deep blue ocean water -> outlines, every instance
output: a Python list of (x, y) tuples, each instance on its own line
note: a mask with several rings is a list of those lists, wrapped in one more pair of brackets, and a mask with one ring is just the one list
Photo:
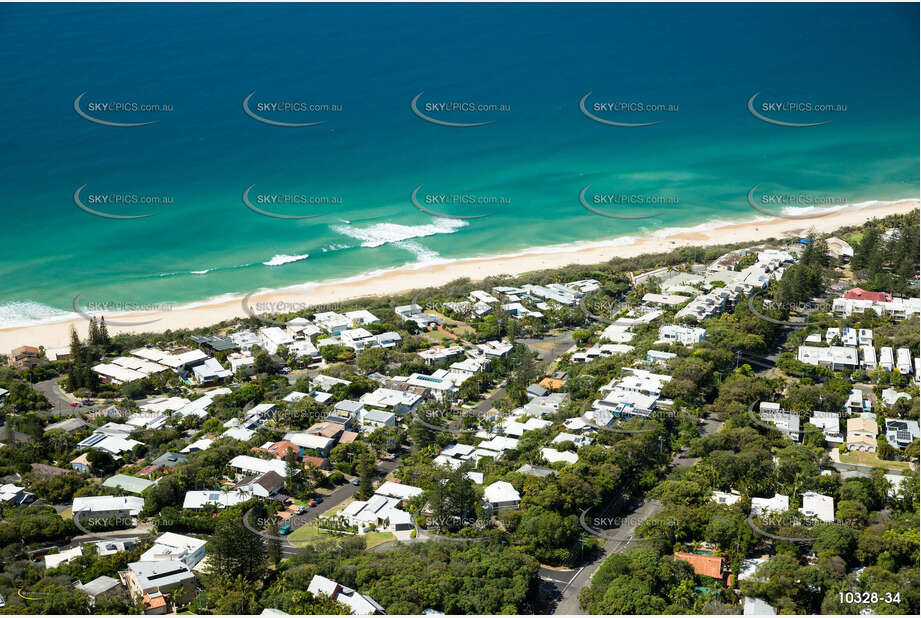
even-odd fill
[[(0, 77), (5, 104), (0, 135), (3, 228), (0, 234), (0, 326), (70, 312), (76, 294), (85, 302), (184, 303), (419, 263), (513, 252), (532, 247), (651, 234), (661, 230), (755, 217), (744, 196), (755, 183), (779, 192), (842, 196), (850, 203), (918, 196), (918, 6), (910, 4), (671, 4), (566, 4), (170, 5), (0, 5)], [(578, 194), (589, 183), (594, 193), (675, 198), (653, 218), (628, 220), (597, 216), (579, 205)], [(791, 122), (833, 121), (818, 127), (789, 128), (758, 121), (745, 106), (757, 91), (761, 102), (805, 101), (847, 107), (844, 111), (769, 113)], [(335, 197), (341, 204), (264, 206), (270, 212), (321, 214), (314, 219), (288, 220), (262, 216), (246, 208), (240, 196), (252, 184), (256, 193)], [(241, 101), (253, 91), (256, 102), (304, 102), (341, 107), (341, 111), (264, 113), (284, 122), (326, 121), (321, 125), (294, 128), (265, 125), (244, 114)], [(101, 212), (156, 215), (128, 221), (96, 217), (76, 207), (73, 192), (85, 184), (81, 199), (107, 194), (169, 196), (169, 205), (94, 205)], [(426, 215), (411, 204), (410, 193), (420, 184), (422, 195), (465, 195), (502, 199), (501, 205), (431, 206), (442, 214), (494, 213), (490, 217), (463, 221)], [(430, 112), (431, 117), (457, 122), (494, 121), (486, 126), (458, 128), (428, 123), (411, 113), (410, 101), (423, 91), (420, 101), (498, 105), (494, 112)], [(594, 122), (581, 113), (578, 102), (589, 91), (593, 102), (641, 103), (677, 107), (677, 111), (598, 111), (603, 118), (626, 122), (665, 121), (647, 127), (616, 127)], [(172, 111), (112, 113), (88, 108), (106, 102), (170, 105)], [(77, 116), (73, 100), (83, 92), (82, 111), (114, 122), (158, 121), (145, 127), (110, 127)], [(620, 212), (648, 214), (650, 207), (633, 205)]]

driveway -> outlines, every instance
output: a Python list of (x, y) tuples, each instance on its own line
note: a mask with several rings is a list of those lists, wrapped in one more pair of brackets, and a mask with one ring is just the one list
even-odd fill
[[(360, 487), (350, 482), (337, 488), (327, 495), (323, 496), (324, 501), (318, 506), (309, 508), (307, 512), (298, 518), (298, 523), (304, 524), (310, 522), (333, 509), (355, 495)], [(387, 477), (400, 464), (398, 459), (379, 461), (375, 471), (377, 476)], [(301, 549), (286, 541), (282, 543), (282, 555), (286, 557), (296, 555)]]

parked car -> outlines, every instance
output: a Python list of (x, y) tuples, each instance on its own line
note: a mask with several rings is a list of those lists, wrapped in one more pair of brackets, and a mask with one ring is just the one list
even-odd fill
[(290, 534), (292, 530), (290, 525), (284, 525), (278, 532), (282, 535), (286, 535)]
[(318, 496), (315, 500), (316, 504), (318, 504), (322, 503), (324, 499), (322, 496)]
[(308, 506), (311, 507), (315, 507), (318, 503), (313, 499), (308, 502)]
[(360, 480), (356, 478), (357, 479), (353, 479), (351, 483), (352, 485), (356, 486), (360, 485)]

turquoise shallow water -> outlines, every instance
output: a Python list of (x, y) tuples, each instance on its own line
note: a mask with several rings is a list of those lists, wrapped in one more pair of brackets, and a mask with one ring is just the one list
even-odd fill
[[(918, 7), (914, 5), (610, 5), (139, 6), (0, 5), (0, 75), (7, 104), (0, 140), (0, 172), (5, 194), (0, 242), (0, 326), (43, 320), (71, 310), (77, 293), (85, 302), (190, 303), (229, 294), (351, 276), (378, 269), (656, 231), (757, 216), (744, 199), (755, 183), (770, 191), (844, 197), (851, 203), (918, 196)], [(589, 183), (593, 193), (676, 198), (654, 218), (630, 221), (596, 216), (579, 205), (578, 194)], [(845, 112), (774, 114), (795, 123), (831, 119), (827, 126), (781, 128), (755, 119), (744, 104), (760, 90), (760, 101), (809, 101), (848, 106)], [(172, 204), (157, 207), (98, 205), (104, 213), (155, 212), (156, 216), (131, 221), (93, 217), (73, 204), (74, 189), (85, 184), (84, 197), (112, 193), (170, 196)], [(255, 192), (334, 196), (343, 203), (332, 206), (264, 206), (273, 212), (321, 214), (313, 220), (284, 220), (261, 216), (245, 208), (240, 195), (251, 184)], [(321, 126), (285, 128), (259, 123), (242, 112), (242, 99), (255, 90), (254, 102), (293, 101), (340, 105), (341, 111), (266, 115), (280, 121), (326, 120)], [(92, 103), (134, 101), (172, 105), (172, 112), (95, 114), (113, 121), (159, 120), (156, 124), (133, 128), (99, 126), (76, 115), (73, 99), (86, 90), (82, 110)], [(464, 114), (430, 112), (434, 118), (495, 123), (462, 129), (429, 124), (412, 114), (409, 101), (422, 90), (424, 102), (473, 102), (504, 105), (511, 110)], [(592, 102), (639, 102), (679, 106), (676, 112), (598, 112), (606, 118), (628, 121), (665, 120), (656, 126), (625, 128), (593, 123), (579, 111), (579, 99), (591, 90)], [(442, 214), (496, 213), (487, 218), (462, 221), (433, 217), (413, 208), (409, 194), (421, 183), (423, 196), (445, 194), (500, 198), (509, 203), (435, 208)], [(650, 209), (636, 206), (615, 212), (645, 215)]]

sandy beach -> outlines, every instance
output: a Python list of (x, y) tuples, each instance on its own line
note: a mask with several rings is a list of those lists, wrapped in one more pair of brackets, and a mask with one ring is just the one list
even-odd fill
[[(728, 225), (691, 232), (681, 232), (659, 238), (647, 236), (629, 244), (613, 240), (534, 249), (518, 254), (464, 259), (421, 267), (406, 267), (339, 282), (310, 284), (250, 295), (233, 299), (164, 311), (106, 317), (110, 333), (133, 332), (161, 332), (171, 329), (203, 327), (237, 317), (247, 317), (247, 311), (258, 314), (275, 312), (267, 309), (267, 305), (287, 309), (318, 305), (335, 306), (343, 301), (373, 295), (388, 295), (412, 289), (439, 286), (462, 277), (478, 280), (488, 276), (520, 273), (575, 264), (595, 264), (617, 257), (631, 257), (647, 253), (662, 252), (685, 246), (700, 246), (741, 242), (756, 242), (770, 237), (783, 238), (801, 234), (813, 229), (819, 232), (830, 232), (840, 227), (861, 224), (871, 219), (906, 212), (919, 207), (917, 199), (855, 210), (851, 209), (812, 219), (777, 219)], [(0, 353), (21, 345), (53, 347), (67, 345), (72, 325), (84, 338), (89, 324), (84, 317), (0, 330)], [(125, 323), (117, 326), (111, 322)]]

